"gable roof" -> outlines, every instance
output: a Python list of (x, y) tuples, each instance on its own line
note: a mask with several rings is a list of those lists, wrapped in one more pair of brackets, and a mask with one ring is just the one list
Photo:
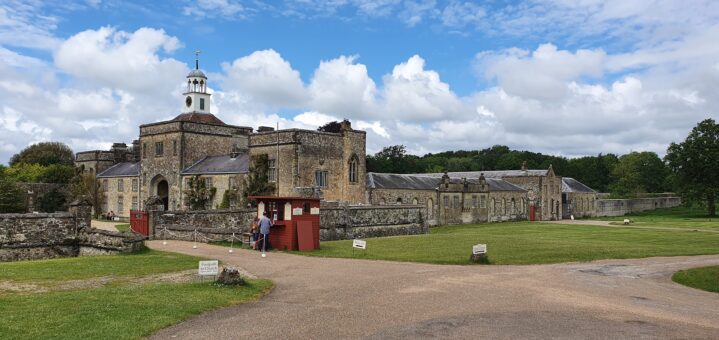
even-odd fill
[(140, 162), (121, 162), (114, 165), (102, 172), (97, 175), (98, 178), (109, 177), (135, 177), (140, 175)]
[[(517, 177), (530, 176), (546, 176), (549, 170), (543, 169), (532, 169), (528, 170), (506, 170), (484, 171), (449, 172), (446, 172), (450, 178), (478, 178), (482, 173), (487, 178)], [(412, 175), (440, 178), (445, 174), (443, 173), (421, 173)]]
[(236, 155), (234, 158), (230, 155), (212, 156), (208, 156), (199, 161), (182, 171), (181, 175), (222, 174), (228, 174), (247, 173), (249, 169), (249, 155), (246, 153), (241, 153)]
[[(394, 189), (417, 190), (433, 190), (437, 189), (442, 177), (428, 176), (424, 174), (405, 174), (375, 173), (371, 172), (367, 174), (367, 187), (374, 189)], [(490, 191), (527, 191), (522, 188), (498, 178), (485, 178)], [(467, 178), (467, 182), (475, 184), (479, 182), (479, 175), (475, 178)], [(460, 183), (463, 178), (454, 177), (450, 177), (451, 183)]]
[(590, 188), (584, 184), (578, 181), (573, 178), (567, 177), (562, 177), (562, 185), (561, 192), (576, 192), (595, 193), (596, 191)]

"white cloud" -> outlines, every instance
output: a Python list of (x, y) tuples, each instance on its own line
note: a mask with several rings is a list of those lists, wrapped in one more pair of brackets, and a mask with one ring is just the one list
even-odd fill
[(283, 59), (279, 53), (271, 49), (254, 52), (247, 56), (239, 58), (230, 63), (223, 63), (222, 67), (225, 74), (220, 81), (225, 91), (235, 91), (250, 96), (260, 103), (264, 103), (272, 107), (285, 106), (298, 106), (306, 101), (306, 92), (298, 71), (294, 70), (288, 61)]
[(347, 118), (361, 118), (367, 116), (374, 116), (378, 115), (376, 104), (377, 89), (375, 83), (369, 76), (365, 65), (355, 63), (356, 57), (341, 57), (327, 61), (322, 61), (316, 70), (308, 87), (311, 98), (311, 107), (320, 111), (334, 114)]
[(248, 11), (240, 2), (231, 0), (193, 0), (191, 4), (183, 8), (183, 14), (185, 15), (194, 17), (198, 19), (219, 17), (234, 18), (244, 18), (248, 15)]

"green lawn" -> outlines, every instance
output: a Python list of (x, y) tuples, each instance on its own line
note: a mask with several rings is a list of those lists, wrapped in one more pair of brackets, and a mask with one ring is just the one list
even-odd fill
[(615, 224), (622, 224), (623, 219), (629, 219), (633, 221), (632, 225), (646, 227), (676, 228), (697, 229), (702, 229), (719, 231), (719, 217), (708, 218), (705, 208), (695, 207), (683, 207), (668, 208), (631, 214), (625, 216), (607, 217), (596, 218), (598, 219), (617, 222)]
[(636, 258), (656, 256), (715, 254), (719, 253), (719, 233), (714, 233), (626, 228), (553, 224), (521, 222), (474, 225), (447, 226), (432, 228), (429, 235), (404, 236), (367, 239), (367, 250), (352, 250), (351, 240), (322, 242), (320, 251), (297, 253), (309, 256), (317, 256), (393, 260), (445, 264), (469, 264), (472, 244), (487, 243), (489, 260), (493, 264), (536, 264), (605, 259)]
[[(5, 290), (0, 289), (0, 339), (36, 339), (40, 338), (57, 339), (136, 339), (149, 335), (155, 331), (203, 312), (225, 306), (254, 300), (266, 293), (273, 285), (269, 280), (249, 280), (247, 285), (239, 287), (218, 286), (211, 282), (152, 282), (147, 275), (196, 269), (199, 258), (183, 255), (153, 251), (145, 251), (139, 254), (126, 255), (71, 258), (53, 260), (0, 263), (0, 283), (4, 284)], [(6, 288), (13, 284), (26, 286), (35, 285), (48, 291), (12, 292)], [(92, 286), (62, 287), (74, 280), (91, 281), (103, 278), (102, 284)]]
[(678, 271), (672, 277), (673, 281), (687, 286), (712, 292), (716, 292), (719, 293), (719, 266), (710, 266), (712, 267), (693, 268), (693, 269)]
[(118, 231), (122, 232), (126, 232), (130, 231), (130, 224), (119, 224), (115, 225), (115, 227)]

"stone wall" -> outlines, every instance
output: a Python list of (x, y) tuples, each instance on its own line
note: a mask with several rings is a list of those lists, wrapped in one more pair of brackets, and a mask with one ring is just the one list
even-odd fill
[(430, 226), (438, 225), (436, 200), (438, 195), (436, 190), (419, 190), (397, 189), (371, 189), (367, 188), (367, 201), (372, 205), (396, 205), (417, 204), (425, 206), (427, 210), (426, 220)]
[(660, 197), (658, 198), (647, 198), (625, 199), (600, 199), (596, 200), (596, 216), (621, 216), (630, 213), (652, 210), (660, 208), (666, 208), (675, 207), (681, 205), (681, 199), (678, 197)]
[(426, 221), (426, 207), (422, 205), (397, 205), (393, 206), (340, 206), (332, 208), (327, 207), (320, 210), (320, 240), (334, 240), (401, 235), (423, 234), (428, 232), (428, 225)]
[[(230, 240), (233, 232), (238, 239), (242, 233), (250, 231), (252, 221), (257, 214), (256, 209), (241, 209), (239, 210), (214, 210), (192, 211), (152, 211), (150, 217), (152, 220), (152, 229), (150, 232), (153, 238), (158, 239), (170, 239), (205, 242), (211, 241)], [(195, 230), (199, 236), (195, 237)]]
[(0, 214), (0, 262), (77, 256), (93, 254), (104, 254), (135, 251), (143, 247), (143, 238), (134, 234), (104, 231), (90, 228), (90, 214), (91, 206), (87, 204), (74, 202), (70, 208), (70, 212), (29, 214)]

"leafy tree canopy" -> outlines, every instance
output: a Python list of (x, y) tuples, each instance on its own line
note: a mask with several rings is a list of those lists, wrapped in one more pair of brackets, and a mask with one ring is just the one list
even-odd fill
[(57, 142), (41, 142), (43, 143), (34, 144), (27, 147), (18, 153), (12, 156), (9, 163), (12, 166), (22, 163), (31, 164), (38, 164), (44, 166), (55, 164), (58, 164), (72, 166), (74, 163), (74, 154), (70, 147), (63, 143)]
[(251, 156), (251, 161), (250, 168), (243, 187), (242, 197), (246, 203), (249, 196), (273, 195), (275, 189), (274, 184), (269, 182), (268, 174), (269, 168), (269, 159), (267, 154), (260, 154)]
[(719, 193), (719, 178), (717, 170), (719, 166), (719, 125), (712, 119), (706, 119), (693, 128), (683, 143), (670, 143), (665, 159), (671, 171), (676, 188), (686, 202), (705, 202), (709, 216), (716, 216), (716, 198)]
[(318, 131), (325, 132), (329, 132), (338, 133), (342, 131), (342, 123), (348, 123), (350, 122), (346, 119), (345, 119), (341, 122), (335, 121), (329, 122), (323, 125), (318, 128)]

